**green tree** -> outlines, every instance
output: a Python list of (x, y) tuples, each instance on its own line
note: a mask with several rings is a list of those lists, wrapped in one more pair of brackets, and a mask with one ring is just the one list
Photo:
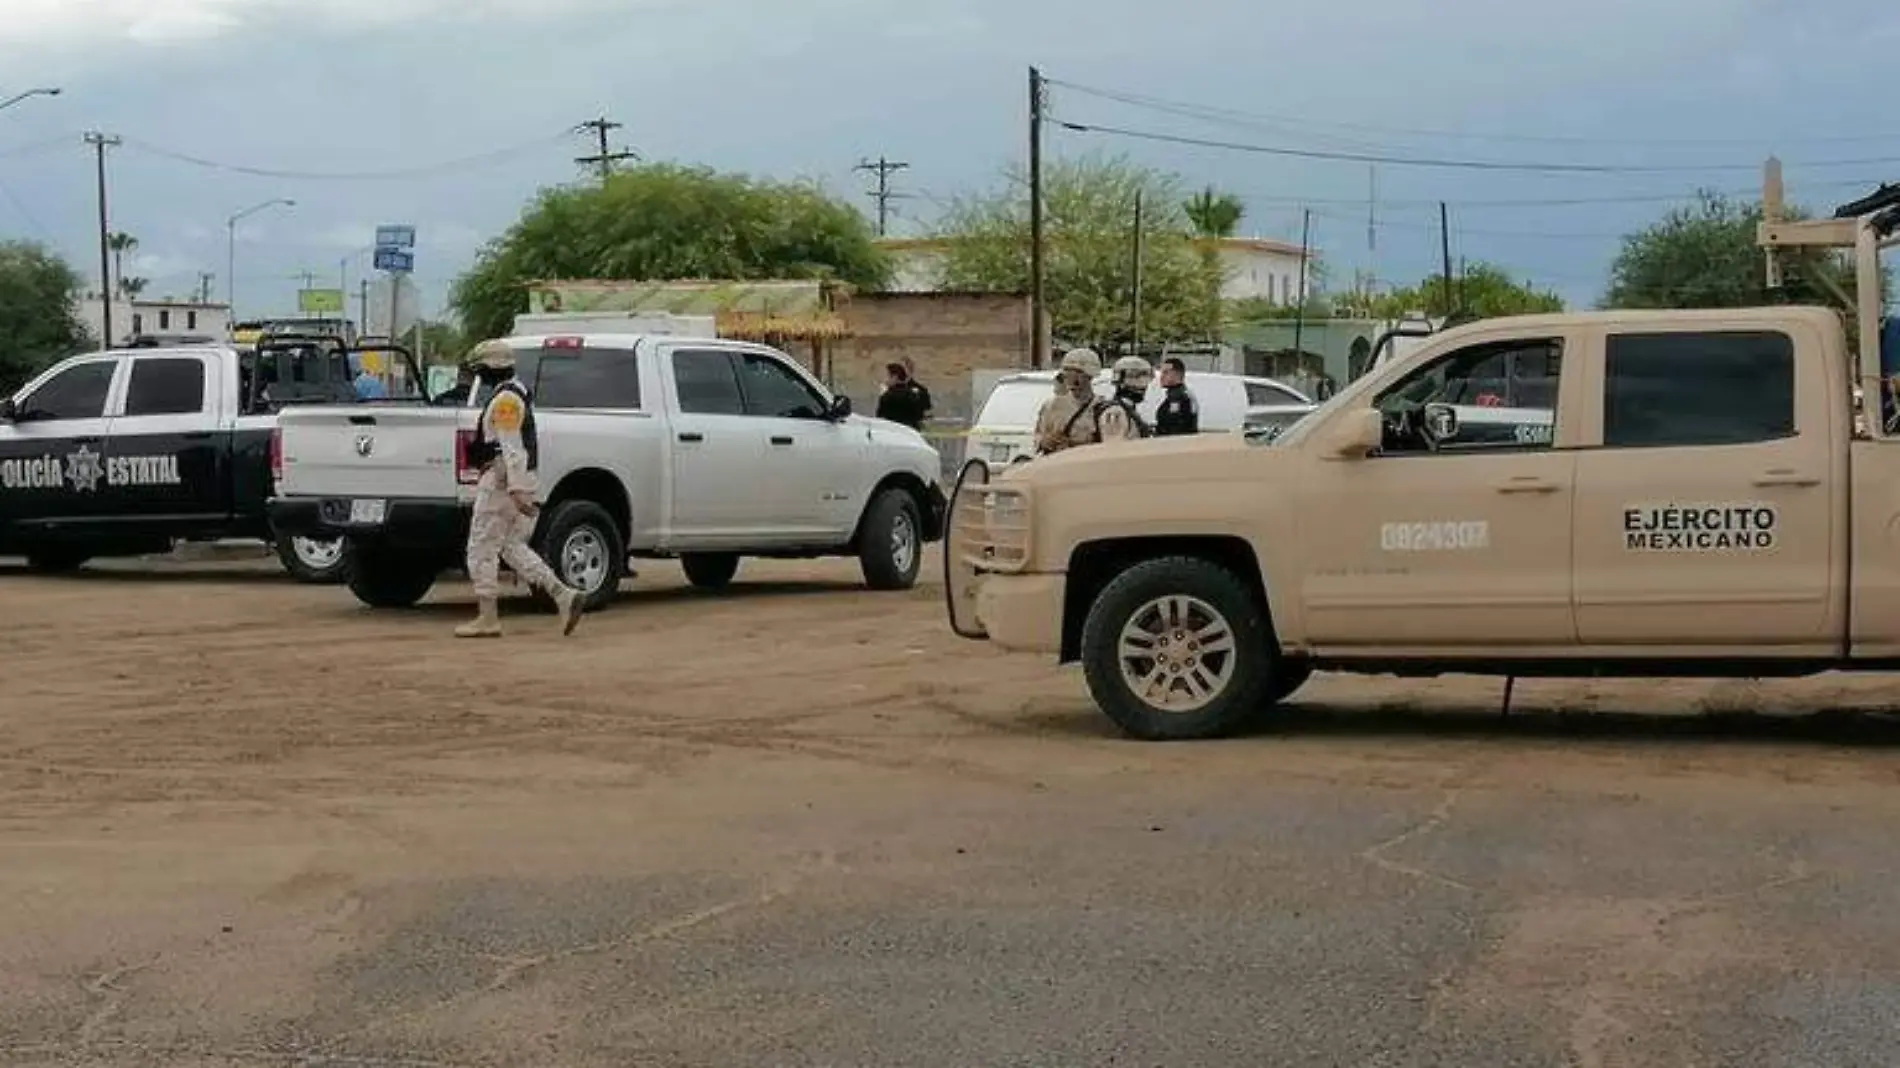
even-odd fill
[[(1815, 249), (1790, 249), (1783, 251), (1784, 288), (1778, 297), (1766, 288), (1763, 251), (1757, 243), (1757, 227), (1764, 217), (1759, 202), (1740, 202), (1703, 190), (1695, 205), (1672, 210), (1657, 222), (1627, 237), (1611, 268), (1610, 284), (1601, 302), (1605, 308), (1705, 308), (1743, 307), (1788, 302), (1840, 305), (1839, 297), (1828, 287), (1830, 282), (1851, 296), (1855, 288), (1853, 267), (1843, 252)], [(1790, 208), (1786, 214), (1791, 220), (1807, 217), (1799, 208)]]
[[(1217, 318), (1218, 269), (1212, 272), (1196, 247), (1178, 183), (1173, 176), (1134, 165), (1121, 157), (1090, 156), (1052, 162), (1044, 168), (1045, 290), (1053, 334), (1064, 342), (1109, 350), (1132, 337), (1134, 233), (1137, 195), (1142, 203), (1141, 336), (1151, 340), (1203, 338)], [(1025, 292), (1029, 289), (1030, 239), (1027, 186), (1020, 174), (1012, 173), (1000, 189), (954, 202), (939, 228), (940, 235), (949, 239), (942, 266), (942, 283), (949, 288), (997, 292)]]
[(1452, 277), (1449, 295), (1442, 274), (1429, 276), (1412, 285), (1376, 295), (1366, 302), (1363, 311), (1374, 318), (1395, 319), (1419, 310), (1434, 318), (1459, 312), (1477, 318), (1557, 312), (1564, 310), (1564, 300), (1553, 291), (1535, 289), (1513, 277), (1503, 268), (1484, 262), (1474, 262)]
[(0, 395), (9, 395), (34, 374), (62, 358), (87, 349), (93, 343), (73, 304), (81, 283), (78, 273), (45, 246), (27, 241), (0, 242)]
[(835, 278), (866, 289), (881, 286), (889, 269), (862, 214), (810, 184), (762, 181), (700, 167), (655, 163), (615, 173), (603, 183), (543, 190), (514, 225), (486, 246), (452, 289), (451, 302), (470, 337), (505, 335), (515, 315), (527, 311), (526, 283), (537, 280), (611, 279), (634, 280), (726, 279), (739, 280)]
[(137, 295), (127, 290), (124, 272), (124, 258), (130, 253), (136, 250), (140, 244), (137, 238), (126, 232), (115, 232), (108, 235), (107, 243), (112, 255), (114, 277), (119, 280), (116, 287), (120, 293), (130, 299)]
[(1208, 186), (1185, 200), (1182, 207), (1196, 234), (1204, 238), (1219, 239), (1234, 236), (1245, 214), (1245, 204), (1236, 196), (1219, 192), (1214, 186)]

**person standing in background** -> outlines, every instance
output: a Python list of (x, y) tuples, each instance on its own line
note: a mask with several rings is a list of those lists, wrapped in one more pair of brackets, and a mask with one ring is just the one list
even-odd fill
[(931, 399), (928, 389), (915, 380), (906, 364), (892, 361), (886, 365), (887, 376), (884, 389), (880, 394), (875, 411), (876, 417), (905, 425), (921, 432), (931, 410)]
[(1154, 426), (1155, 436), (1193, 435), (1199, 433), (1199, 412), (1197, 399), (1185, 383), (1185, 364), (1179, 357), (1168, 357), (1163, 360), (1159, 381), (1165, 392), (1157, 412)]

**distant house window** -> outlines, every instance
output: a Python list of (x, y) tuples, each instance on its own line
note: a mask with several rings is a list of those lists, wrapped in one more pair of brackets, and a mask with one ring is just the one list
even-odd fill
[(1267, 276), (1266, 295), (1266, 299), (1270, 302), (1274, 301), (1275, 297), (1275, 293), (1274, 276), (1270, 274)]
[(170, 326), (170, 313), (168, 309), (161, 309), (159, 313), (159, 329), (162, 331), (169, 330)]
[(186, 329), (195, 331), (198, 327), (198, 313), (194, 310), (188, 310), (186, 314), (187, 316), (187, 325)]
[(1284, 301), (1289, 304), (1297, 302), (1298, 296), (1295, 291), (1292, 275), (1282, 275), (1282, 291), (1284, 295)]
[(132, 317), (132, 334), (137, 335), (143, 333), (143, 323), (142, 314), (135, 313)]

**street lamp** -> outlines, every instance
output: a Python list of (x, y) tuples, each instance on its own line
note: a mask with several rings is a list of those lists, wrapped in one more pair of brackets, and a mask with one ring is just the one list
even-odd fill
[(17, 94), (0, 102), (0, 111), (30, 98), (40, 96), (56, 96), (62, 94), (62, 89), (55, 87), (35, 88)]
[(252, 206), (231, 216), (227, 221), (228, 239), (227, 284), (227, 315), (235, 322), (235, 256), (237, 224), (246, 217), (275, 206), (295, 207), (296, 201), (288, 199), (276, 198)]

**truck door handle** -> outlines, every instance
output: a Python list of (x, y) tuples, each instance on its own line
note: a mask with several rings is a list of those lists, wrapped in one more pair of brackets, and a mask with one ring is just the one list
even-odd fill
[(779, 446), (791, 446), (794, 442), (794, 438), (787, 436), (773, 436), (770, 440), (772, 445)]
[(679, 441), (684, 442), (700, 442), (704, 441), (704, 434), (696, 432), (682, 432), (677, 435)]
[(1533, 477), (1521, 477), (1512, 479), (1497, 485), (1497, 492), (1505, 494), (1530, 493), (1544, 494), (1556, 492), (1560, 488), (1557, 483)]
[(1818, 485), (1821, 481), (1818, 477), (1802, 475), (1790, 469), (1777, 469), (1766, 472), (1755, 479), (1752, 484), (1757, 487), (1775, 487), (1779, 486), (1802, 487), (1810, 487)]

